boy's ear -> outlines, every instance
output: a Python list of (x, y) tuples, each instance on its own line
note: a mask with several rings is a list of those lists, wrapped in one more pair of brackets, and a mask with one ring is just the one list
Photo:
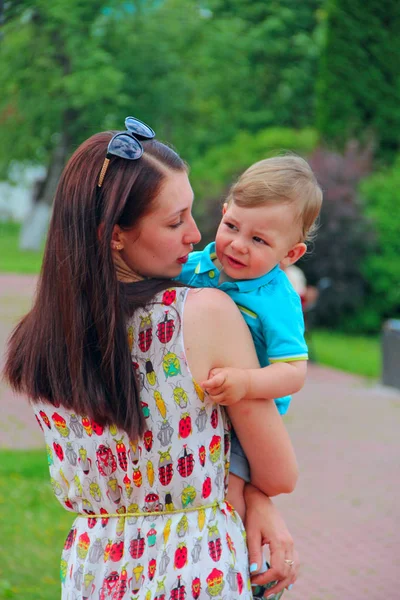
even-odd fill
[(296, 262), (306, 253), (307, 247), (305, 243), (298, 243), (290, 249), (288, 253), (285, 257), (280, 263), (281, 268), (284, 269), (290, 265)]
[(226, 212), (228, 207), (228, 204), (225, 202), (223, 205), (222, 211), (222, 215), (225, 215)]

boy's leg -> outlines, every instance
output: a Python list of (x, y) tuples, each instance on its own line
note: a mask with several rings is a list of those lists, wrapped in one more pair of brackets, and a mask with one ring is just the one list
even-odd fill
[(227, 496), (227, 500), (233, 507), (244, 522), (245, 514), (244, 486), (245, 484), (244, 480), (230, 472), (229, 478)]

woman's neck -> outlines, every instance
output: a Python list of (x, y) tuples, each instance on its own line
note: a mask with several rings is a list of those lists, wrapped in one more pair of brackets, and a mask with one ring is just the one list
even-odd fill
[(117, 278), (119, 282), (126, 283), (131, 283), (141, 281), (146, 278), (133, 271), (126, 263), (122, 258), (120, 253), (116, 251), (113, 254), (113, 259), (116, 271)]

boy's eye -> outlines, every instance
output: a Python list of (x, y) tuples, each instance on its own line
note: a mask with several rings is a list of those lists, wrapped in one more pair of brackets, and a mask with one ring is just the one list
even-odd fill
[(264, 244), (267, 245), (267, 242), (259, 237), (258, 236), (254, 236), (253, 239), (255, 241), (258, 243)]
[(183, 222), (181, 219), (179, 222), (169, 225), (171, 226), (169, 227), (174, 229), (179, 227)]
[(233, 230), (237, 230), (237, 228), (234, 224), (229, 222), (225, 222), (225, 224), (228, 228)]

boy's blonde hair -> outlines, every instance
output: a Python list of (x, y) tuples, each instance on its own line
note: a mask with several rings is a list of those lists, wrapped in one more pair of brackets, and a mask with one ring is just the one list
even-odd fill
[(306, 160), (298, 156), (292, 155), (284, 155), (262, 160), (252, 165), (242, 174), (237, 182), (231, 187), (227, 200), (228, 204), (233, 203), (241, 207), (256, 207), (271, 203), (292, 203), (296, 205), (297, 218), (301, 225), (301, 241), (308, 241), (312, 239), (316, 232), (317, 227), (315, 222), (321, 209), (323, 194), (314, 174)]

